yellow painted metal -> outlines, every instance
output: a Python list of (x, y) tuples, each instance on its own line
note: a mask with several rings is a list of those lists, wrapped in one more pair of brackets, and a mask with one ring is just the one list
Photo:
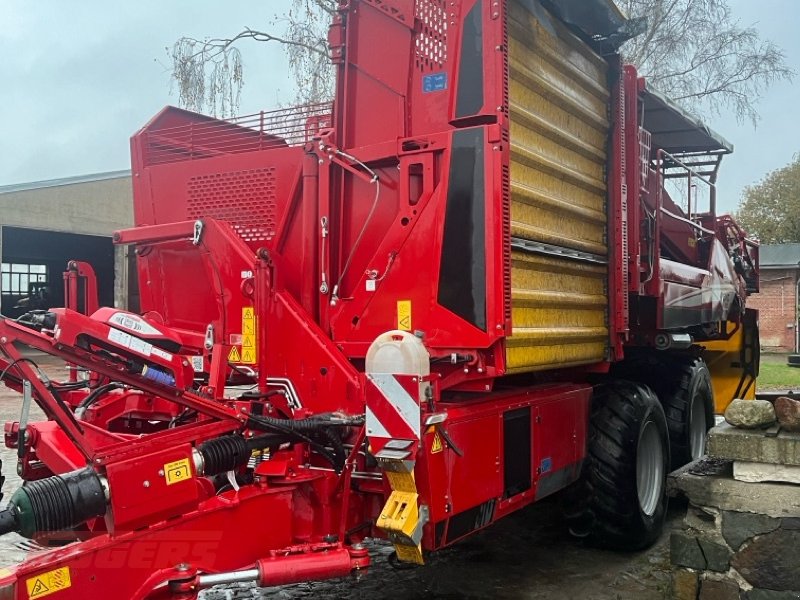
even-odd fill
[[(703, 342), (703, 357), (710, 372), (714, 397), (715, 413), (722, 414), (733, 399), (739, 398), (755, 400), (756, 386), (751, 376), (745, 374), (742, 365), (742, 352), (746, 333), (744, 328), (738, 328), (732, 337), (728, 340)], [(736, 324), (729, 324), (732, 329)], [(746, 389), (745, 393), (740, 392)]]
[[(509, 90), (511, 125), (511, 236), (604, 257), (608, 256), (606, 204), (607, 188), (605, 177), (609, 128), (608, 117), (609, 91), (607, 81), (607, 63), (536, 2), (536, 15), (517, 0), (509, 1)], [(507, 343), (507, 366), (512, 373), (600, 362), (605, 358), (608, 345), (607, 308), (607, 267), (560, 257), (535, 255), (515, 250), (512, 254), (512, 334)]]
[(415, 535), (420, 533), (420, 520), (419, 499), (413, 473), (403, 470), (394, 471), (390, 470), (384, 470), (393, 491), (390, 495), (376, 523), (378, 527), (385, 531), (393, 544), (399, 561), (417, 564), (424, 564), (421, 543), (413, 539)]

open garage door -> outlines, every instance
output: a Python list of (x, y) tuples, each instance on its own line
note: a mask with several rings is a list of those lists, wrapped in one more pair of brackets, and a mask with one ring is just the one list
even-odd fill
[(33, 308), (44, 308), (64, 306), (63, 272), (69, 260), (74, 259), (91, 263), (97, 275), (100, 306), (114, 306), (114, 248), (110, 237), (75, 234), (4, 226), (2, 230), (2, 241), (0, 275), (0, 312), (5, 316), (14, 318)]

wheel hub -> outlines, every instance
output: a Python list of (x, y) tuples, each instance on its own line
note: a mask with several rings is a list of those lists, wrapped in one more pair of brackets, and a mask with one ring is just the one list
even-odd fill
[(639, 439), (637, 451), (636, 472), (637, 489), (640, 508), (646, 515), (651, 516), (655, 513), (663, 493), (664, 477), (664, 455), (661, 437), (656, 424), (649, 420), (641, 432)]

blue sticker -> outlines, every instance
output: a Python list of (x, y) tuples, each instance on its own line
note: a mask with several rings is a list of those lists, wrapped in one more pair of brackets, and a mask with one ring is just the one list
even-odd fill
[(550, 457), (543, 459), (540, 464), (540, 473), (543, 474), (548, 473), (552, 468), (552, 460)]
[(447, 89), (447, 73), (438, 73), (424, 76), (423, 81), (423, 93), (428, 93), (442, 91)]

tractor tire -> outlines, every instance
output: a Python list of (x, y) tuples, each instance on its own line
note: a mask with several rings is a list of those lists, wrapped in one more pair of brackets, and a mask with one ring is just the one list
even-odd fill
[(700, 358), (677, 359), (668, 369), (667, 373), (660, 383), (654, 384), (653, 388), (661, 402), (666, 416), (670, 440), (671, 458), (671, 469), (675, 470), (696, 459), (705, 455), (707, 431), (714, 425), (714, 401), (710, 373), (704, 361)]
[(588, 451), (581, 479), (566, 492), (566, 518), (570, 531), (574, 536), (587, 539), (597, 545), (617, 550), (634, 551), (649, 547), (658, 539), (662, 531), (667, 507), (666, 485), (670, 456), (667, 423), (662, 406), (653, 392), (647, 386), (625, 381), (615, 381), (595, 390), (589, 432)]

